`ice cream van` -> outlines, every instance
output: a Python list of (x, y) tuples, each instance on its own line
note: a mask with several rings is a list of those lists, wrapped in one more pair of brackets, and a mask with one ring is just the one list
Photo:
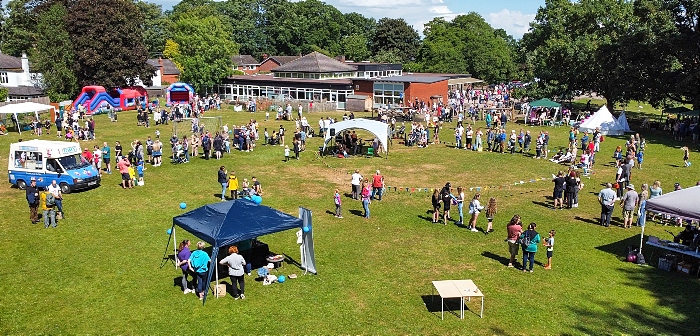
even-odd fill
[(31, 140), (11, 144), (8, 165), (9, 182), (23, 191), (32, 178), (36, 178), (37, 187), (48, 187), (55, 179), (64, 194), (72, 191), (99, 186), (101, 182), (101, 178), (97, 169), (81, 155), (81, 146), (75, 142), (36, 140)]

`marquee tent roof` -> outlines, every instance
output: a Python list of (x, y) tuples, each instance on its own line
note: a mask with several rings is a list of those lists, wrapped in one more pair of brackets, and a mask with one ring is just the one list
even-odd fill
[(325, 135), (324, 148), (324, 151), (329, 141), (333, 139), (335, 135), (331, 136), (331, 130), (334, 130), (334, 134), (340, 133), (348, 129), (363, 129), (368, 131), (375, 135), (380, 141), (385, 153), (388, 153), (388, 125), (382, 122), (361, 118), (349, 120), (338, 122), (330, 125)]
[(688, 188), (671, 192), (655, 198), (647, 200), (646, 205), (646, 210), (655, 213), (660, 213), (691, 220), (700, 220), (700, 206), (698, 206), (698, 199), (700, 199), (700, 185)]
[(620, 135), (624, 134), (625, 130), (620, 126), (618, 122), (605, 105), (603, 105), (599, 110), (580, 124), (579, 129), (582, 131), (593, 131), (597, 128), (600, 128), (600, 133), (607, 135)]
[(244, 199), (215, 203), (203, 206), (173, 218), (173, 223), (189, 232), (195, 236), (212, 245), (221, 246), (231, 245), (237, 242), (261, 236), (302, 226), (302, 220), (290, 215), (263, 205), (259, 205)]
[(50, 105), (41, 104), (33, 102), (25, 102), (21, 103), (15, 104), (10, 104), (0, 107), (0, 114), (11, 114), (34, 113), (54, 109), (56, 109)]
[(554, 108), (561, 107), (561, 104), (555, 102), (549, 99), (545, 98), (543, 99), (537, 100), (529, 103), (530, 108), (531, 107), (547, 107)]

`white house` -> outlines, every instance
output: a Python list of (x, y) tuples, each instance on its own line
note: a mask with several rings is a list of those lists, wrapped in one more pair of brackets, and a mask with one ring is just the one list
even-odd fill
[(41, 73), (36, 73), (31, 71), (29, 61), (25, 52), (20, 58), (0, 53), (0, 84), (8, 89), (8, 98), (10, 101), (21, 100), (43, 96), (44, 92), (40, 86), (41, 82)]

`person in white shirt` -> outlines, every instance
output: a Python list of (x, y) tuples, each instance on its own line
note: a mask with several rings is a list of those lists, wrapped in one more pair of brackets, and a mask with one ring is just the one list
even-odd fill
[(47, 187), (47, 191), (52, 194), (53, 194), (58, 213), (60, 214), (60, 218), (64, 218), (64, 214), (62, 204), (62, 194), (60, 186), (58, 185), (57, 184), (56, 180), (52, 180), (52, 184)]
[(352, 174), (351, 178), (352, 194), (352, 198), (356, 200), (358, 200), (360, 195), (361, 187), (361, 182), (363, 178), (361, 174), (359, 173), (359, 169), (356, 169), (354, 173)]

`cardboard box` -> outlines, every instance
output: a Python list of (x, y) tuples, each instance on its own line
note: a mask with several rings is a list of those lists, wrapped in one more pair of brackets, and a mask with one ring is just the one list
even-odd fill
[(671, 271), (671, 270), (673, 266), (674, 260), (672, 260), (660, 258), (658, 264), (658, 268), (665, 271)]

